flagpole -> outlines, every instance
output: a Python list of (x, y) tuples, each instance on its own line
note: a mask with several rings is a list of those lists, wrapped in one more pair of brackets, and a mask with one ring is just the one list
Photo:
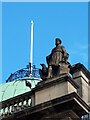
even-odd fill
[(31, 42), (30, 47), (30, 77), (32, 77), (32, 72), (33, 60), (33, 33), (34, 27), (34, 23), (35, 22), (31, 21), (31, 35), (30, 44)]

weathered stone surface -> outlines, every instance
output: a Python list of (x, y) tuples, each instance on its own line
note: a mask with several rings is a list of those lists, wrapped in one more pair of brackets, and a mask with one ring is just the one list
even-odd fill
[(65, 46), (62, 46), (60, 45), (62, 41), (58, 38), (57, 37), (55, 43), (56, 47), (54, 48), (53, 48), (50, 54), (51, 55), (46, 56), (46, 60), (48, 65), (48, 69), (45, 64), (41, 64), (42, 68), (42, 69), (39, 70), (40, 75), (43, 80), (51, 78), (58, 76), (62, 74), (69, 73), (70, 69), (70, 63), (68, 61), (69, 54), (67, 53), (64, 47)]
[(37, 85), (39, 86), (36, 87), (35, 98), (35, 103), (36, 105), (39, 104), (43, 103), (47, 101), (49, 101), (62, 96), (69, 94), (73, 92), (77, 92), (78, 85), (68, 76), (64, 75), (66, 76), (63, 75), (62, 76), (54, 78), (55, 79), (50, 79), (47, 81), (43, 81)]
[(79, 88), (77, 90), (78, 93), (83, 100), (89, 105), (90, 103), (90, 83), (89, 85), (90, 81), (90, 74), (88, 70), (86, 70), (86, 69), (82, 64), (78, 63), (79, 64), (75, 64), (72, 68), (72, 77), (74, 80), (79, 86)]

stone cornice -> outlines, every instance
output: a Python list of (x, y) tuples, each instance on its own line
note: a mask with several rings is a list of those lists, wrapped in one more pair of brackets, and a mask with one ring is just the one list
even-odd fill
[(45, 86), (46, 88), (59, 83), (59, 84), (64, 82), (69, 81), (76, 89), (79, 88), (78, 84), (71, 78), (69, 74), (64, 74), (62, 75), (61, 75), (57, 77), (50, 79), (45, 80), (47, 81), (42, 81), (37, 84), (36, 88), (33, 89), (37, 90), (35, 91), (43, 89)]
[(78, 63), (74, 65), (73, 65), (70, 72), (72, 74), (78, 71), (82, 71), (89, 80), (90, 80), (90, 73), (83, 64), (79, 63)]

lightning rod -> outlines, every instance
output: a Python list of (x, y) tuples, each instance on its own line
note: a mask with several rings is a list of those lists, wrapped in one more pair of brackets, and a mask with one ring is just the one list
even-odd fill
[(34, 27), (34, 23), (35, 22), (31, 21), (31, 33), (30, 46), (30, 77), (32, 77), (32, 72), (33, 60), (33, 33)]

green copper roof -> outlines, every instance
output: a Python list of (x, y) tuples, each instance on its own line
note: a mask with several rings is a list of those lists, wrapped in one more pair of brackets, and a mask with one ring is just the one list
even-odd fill
[(3, 84), (0, 85), (0, 92), (1, 90), (0, 97), (0, 102), (8, 99), (19, 95), (29, 91), (31, 91), (32, 88), (36, 87), (35, 86), (40, 80), (35, 78), (31, 78), (26, 80), (29, 81), (31, 84), (31, 90), (30, 88), (25, 85), (25, 79), (23, 79), (15, 81), (10, 82)]

